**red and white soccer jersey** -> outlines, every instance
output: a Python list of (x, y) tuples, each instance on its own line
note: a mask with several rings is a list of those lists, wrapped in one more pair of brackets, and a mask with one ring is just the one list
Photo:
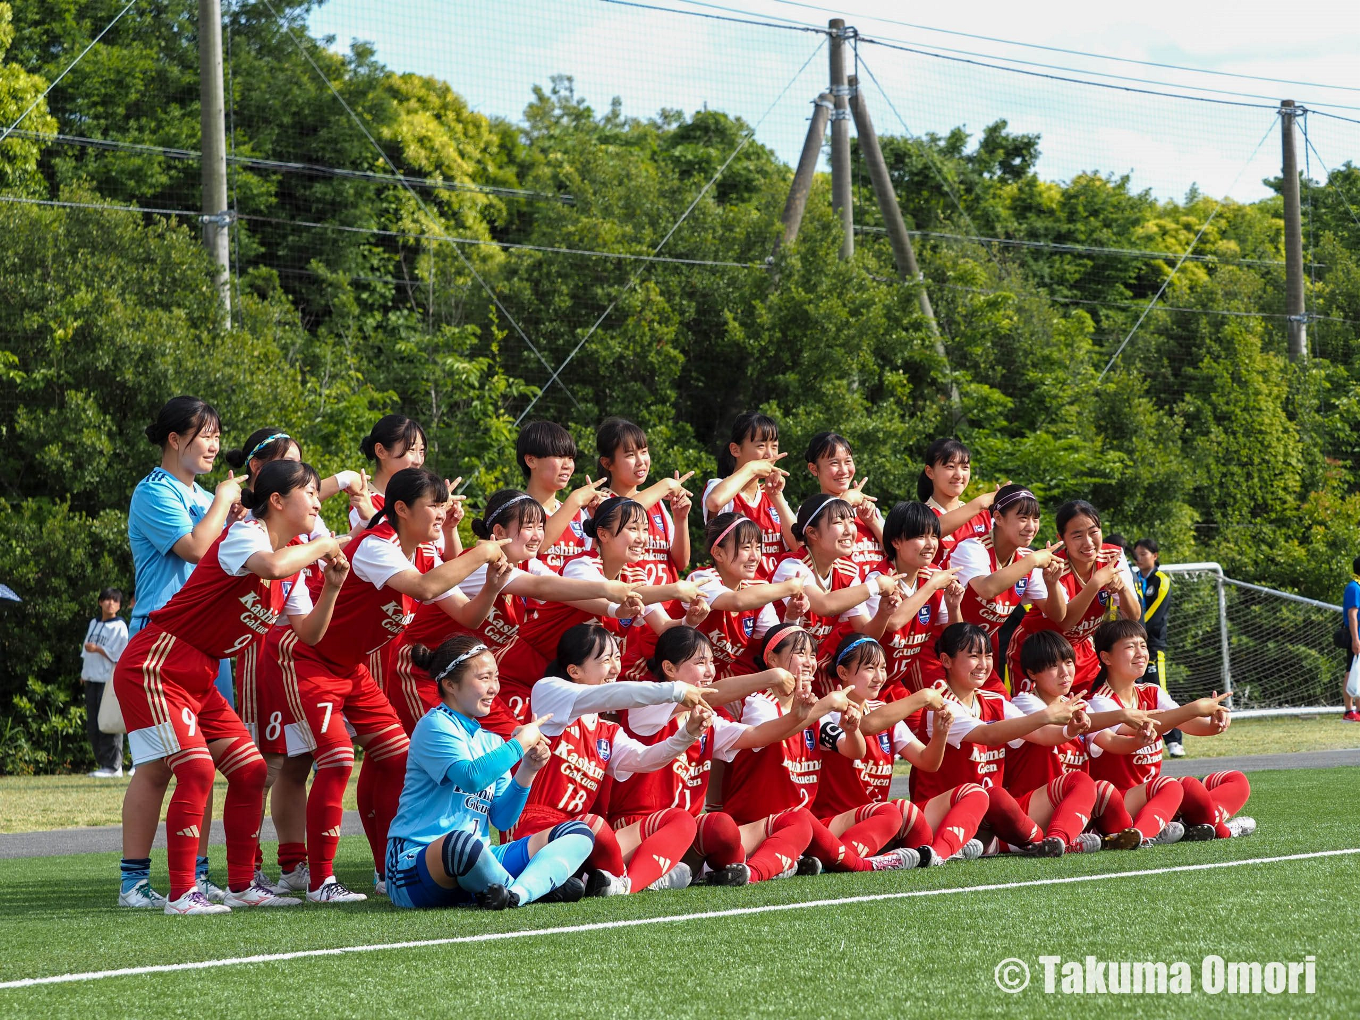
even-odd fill
[[(947, 568), (951, 566), (951, 556), (956, 546), (964, 540), (990, 535), (992, 527), (992, 518), (989, 511), (984, 510), (975, 515), (954, 531), (948, 534), (942, 533), (940, 543), (935, 556), (934, 562), (936, 566)], [(948, 511), (932, 497), (926, 500), (926, 505), (939, 517), (943, 517)]]
[[(1087, 693), (1098, 675), (1100, 666), (1093, 644), (1093, 633), (1109, 615), (1111, 604), (1118, 606), (1118, 597), (1107, 587), (1102, 587), (1078, 622), (1073, 623), (1064, 620), (1061, 631), (1074, 648), (1076, 672), (1072, 693), (1077, 696)], [(1060, 630), (1043, 613), (1026, 613), (1012, 636), (1006, 652), (1012, 677), (1024, 677), (1020, 667), (1021, 648), (1029, 636), (1043, 630)], [(1100, 550), (1091, 573), (1108, 563), (1117, 563), (1127, 592), (1134, 592), (1132, 574), (1122, 550), (1117, 546), (1106, 544)], [(1069, 604), (1084, 586), (1084, 581), (1076, 573), (1063, 549), (1056, 555), (1063, 568), (1059, 578)], [(1022, 680), (1020, 690), (1028, 689), (1029, 680)]]
[[(740, 751), (724, 771), (723, 792), (723, 810), (739, 824), (754, 822), (788, 809), (809, 807), (815, 799), (822, 760), (818, 726), (810, 726), (777, 743), (761, 748)], [(744, 702), (741, 715), (744, 725), (755, 726), (786, 714), (779, 702), (765, 693), (750, 695)], [(838, 728), (826, 732), (838, 734)]]
[[(722, 679), (757, 672), (755, 660), (761, 641), (768, 630), (779, 622), (779, 618), (771, 604), (759, 608), (737, 612), (712, 610), (698, 628), (710, 639), (717, 678)], [(726, 586), (715, 568), (704, 568), (693, 572), (688, 579), (697, 585), (700, 593), (710, 605), (722, 594), (733, 591)], [(767, 582), (756, 580), (739, 582), (738, 590)]]
[[(857, 512), (854, 518), (856, 533), (854, 546), (849, 558), (859, 569), (862, 575), (884, 558), (885, 554), (878, 536), (866, 520)], [(882, 516), (873, 504), (866, 504), (869, 508), (868, 512), (874, 517), (881, 532), (883, 523)]]
[[(367, 521), (363, 519), (355, 508), (351, 507), (348, 516), (352, 534), (366, 525)], [(442, 530), (436, 540), (425, 545), (436, 555), (442, 558), (445, 548), (445, 538)], [(376, 515), (385, 505), (385, 495), (376, 491), (368, 494)]]
[[(934, 773), (913, 769), (909, 780), (911, 801), (922, 805), (936, 795), (966, 783), (976, 783), (988, 788), (1003, 785), (1008, 746), (991, 747), (964, 739), (978, 726), (1024, 716), (1023, 712), (1004, 696), (987, 690), (975, 690), (972, 705), (966, 705), (946, 686), (940, 692), (955, 714), (947, 736), (944, 758), (940, 768)], [(934, 735), (934, 712), (926, 714), (924, 738), (928, 740)], [(1012, 741), (1009, 746), (1016, 747), (1023, 741)]]
[[(646, 511), (648, 532), (646, 551), (637, 565), (642, 568), (647, 578), (646, 584), (656, 586), (674, 583), (679, 577), (670, 553), (675, 536), (675, 523), (664, 498)], [(609, 496), (619, 496), (611, 490)]]
[[(1050, 747), (1025, 740), (1007, 752), (1003, 786), (1017, 798), (1043, 786), (1069, 772), (1087, 772), (1089, 760), (1086, 737), (1081, 735), (1059, 745)], [(1011, 703), (1025, 715), (1031, 715), (1048, 707), (1043, 700), (1031, 692), (1017, 694)]]
[[(583, 528), (585, 520), (591, 515), (583, 508), (573, 517), (568, 526), (553, 544), (540, 550), (537, 558), (554, 573), (562, 574), (566, 563), (591, 549), (592, 543)], [(545, 507), (545, 511), (550, 518), (561, 506), (561, 502), (554, 499), (552, 509)]]
[[(781, 557), (771, 579), (772, 583), (781, 583), (796, 577), (813, 580), (824, 592), (842, 591), (863, 583), (859, 569), (849, 558), (839, 558), (832, 563), (826, 575), (818, 574), (810, 551), (806, 547), (795, 553), (788, 553)], [(844, 635), (854, 630), (855, 622), (867, 623), (869, 616), (862, 602), (836, 617), (826, 617), (810, 611), (802, 622), (802, 627), (810, 633), (817, 645), (818, 667), (824, 668)], [(787, 599), (780, 605), (787, 607)]]
[(948, 566), (958, 569), (957, 580), (965, 589), (960, 608), (963, 621), (979, 625), (991, 636), (995, 655), (997, 634), (1013, 611), (1023, 603), (1046, 599), (1048, 594), (1041, 570), (1036, 568), (1013, 585), (992, 598), (984, 600), (969, 583), (974, 577), (987, 576), (1031, 553), (1027, 548), (1017, 549), (1004, 564), (999, 561), (990, 532), (983, 536), (964, 540), (955, 547)]
[[(781, 556), (788, 552), (782, 535), (780, 515), (770, 495), (761, 487), (754, 502), (748, 502), (740, 492), (720, 509), (718, 513), (734, 511), (755, 522), (761, 530), (762, 557), (757, 573), (757, 579), (767, 580), (771, 577)], [(707, 509), (707, 495), (723, 479), (710, 479), (706, 485), (703, 494), (705, 523), (712, 516)]]
[[(850, 759), (839, 753), (829, 753), (824, 756), (813, 813), (816, 817), (825, 819), (865, 805), (889, 800), (895, 760), (911, 745), (922, 746), (911, 734), (905, 722), (898, 722), (892, 727), (873, 735), (865, 735), (866, 754), (858, 759)], [(868, 701), (863, 708), (866, 715), (884, 705), (883, 701)], [(839, 713), (827, 716), (828, 721), (839, 723)]]
[[(1095, 734), (1089, 734), (1090, 774), (1095, 781), (1107, 780), (1122, 792), (1156, 779), (1160, 774), (1165, 743), (1159, 732), (1152, 741), (1131, 754), (1117, 754), (1104, 751), (1095, 740)], [(1090, 694), (1088, 711), (1093, 714), (1135, 707), (1147, 711), (1169, 711), (1180, 705), (1155, 683), (1135, 683), (1135, 703), (1125, 704), (1106, 682)]]
[[(614, 783), (611, 789), (608, 820), (612, 828), (620, 828), (657, 811), (677, 806), (697, 817), (704, 809), (713, 760), (730, 762), (736, 754), (735, 745), (748, 727), (715, 713), (712, 723), (686, 751), (667, 766), (652, 772), (634, 774)], [(678, 732), (683, 720), (673, 705), (660, 705), (629, 710), (626, 714), (625, 729), (643, 735), (641, 742), (651, 744), (666, 740)]]
[[(943, 670), (934, 651), (934, 641), (942, 629), (950, 622), (943, 598), (944, 589), (935, 591), (917, 613), (901, 627), (884, 633), (879, 640), (887, 661), (887, 678), (884, 689), (897, 693), (913, 693), (943, 678)], [(908, 599), (940, 568), (930, 565), (919, 570), (911, 584), (906, 577), (898, 580), (898, 588), (904, 599)], [(890, 576), (895, 570), (885, 559), (870, 568), (865, 578), (876, 591), (875, 581), (880, 576)], [(875, 594), (863, 606), (870, 617), (877, 615), (881, 597)]]

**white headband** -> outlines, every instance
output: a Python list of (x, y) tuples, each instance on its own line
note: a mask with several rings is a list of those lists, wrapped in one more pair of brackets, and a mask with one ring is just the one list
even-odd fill
[(455, 658), (447, 665), (433, 679), (437, 684), (450, 674), (460, 664), (477, 655), (488, 650), (485, 644), (478, 643), (468, 650)]

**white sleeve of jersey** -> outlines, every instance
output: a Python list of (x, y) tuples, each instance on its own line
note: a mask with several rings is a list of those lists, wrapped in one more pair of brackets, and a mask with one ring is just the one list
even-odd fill
[[(1024, 718), (1029, 714), (1014, 704), (1013, 700), (1003, 698), (1004, 712), (1004, 719)], [(1007, 742), (1007, 746), (1013, 748), (1018, 748), (1026, 742), (1024, 737)]]
[(733, 722), (721, 716), (715, 715), (710, 733), (713, 744), (712, 754), (714, 759), (731, 762), (739, 751), (735, 746), (749, 727), (745, 724)]
[(230, 576), (242, 576), (248, 573), (245, 564), (249, 557), (257, 552), (268, 552), (272, 550), (268, 534), (263, 523), (256, 520), (242, 520), (233, 524), (218, 548), (218, 563), (222, 570)]
[(619, 729), (615, 734), (610, 759), (606, 767), (607, 773), (617, 779), (624, 779), (633, 774), (657, 771), (686, 751), (698, 738), (690, 735), (683, 724), (667, 740), (645, 746)]
[(1048, 593), (1041, 569), (1036, 568), (1030, 572), (1025, 595), (1026, 600), (1041, 600), (1048, 598)]
[(1118, 567), (1124, 587), (1124, 591), (1129, 594), (1134, 600), (1138, 600), (1137, 590), (1134, 585), (1133, 576), (1127, 559), (1120, 557), (1118, 563)]
[(781, 716), (779, 709), (774, 700), (764, 693), (756, 693), (747, 697), (743, 703), (741, 718), (744, 725), (752, 727)]
[(908, 748), (913, 745), (924, 748), (923, 744), (913, 736), (904, 721), (899, 721), (892, 727), (891, 736), (894, 753), (899, 756)]
[(562, 572), (564, 578), (580, 579), (594, 581), (602, 581), (607, 580), (596, 565), (596, 561), (592, 557), (578, 556), (567, 561)]
[(956, 578), (959, 583), (965, 586), (975, 577), (988, 575), (990, 571), (990, 559), (985, 548), (975, 539), (965, 539), (954, 548), (950, 556), (949, 566), (958, 570)]
[(540, 728), (545, 736), (555, 736), (576, 720), (585, 715), (623, 710), (632, 707), (653, 704), (676, 704), (681, 693), (676, 683), (623, 681), (598, 685), (577, 684), (559, 677), (545, 677), (534, 684), (531, 695), (531, 707), (535, 716), (552, 715)]
[(799, 558), (790, 556), (779, 562), (771, 578), (772, 583), (782, 583), (796, 577), (813, 578), (813, 571)]
[(1028, 715), (1042, 710), (1046, 705), (1041, 699), (1031, 692), (1024, 692), (1014, 696), (1010, 703), (1024, 715)]
[(1174, 709), (1180, 707), (1179, 703), (1174, 699), (1163, 689), (1159, 687), (1157, 693), (1157, 711), (1165, 711)]
[[(977, 727), (984, 724), (960, 705), (951, 702), (951, 708), (955, 709), (955, 714), (946, 739), (947, 743), (956, 748), (960, 747), (968, 735)], [(927, 712), (926, 717), (926, 733), (928, 738), (933, 737), (935, 716), (934, 712)]]
[(871, 595), (857, 608), (869, 617), (875, 616), (878, 612), (881, 600), (881, 596), (877, 594), (878, 590), (876, 579), (882, 574), (878, 569), (872, 569), (865, 574), (864, 581), (868, 584)]
[(361, 526), (364, 522), (356, 508), (351, 507), (349, 511), (348, 518), (352, 531)]
[(627, 716), (628, 727), (642, 736), (651, 736), (664, 728), (675, 714), (675, 703), (668, 703), (629, 708)]
[[(1121, 710), (1122, 706), (1113, 699), (1101, 696), (1089, 696), (1088, 701), (1088, 713), (1094, 714)], [(1103, 730), (1093, 731), (1084, 735), (1089, 755), (1094, 758), (1104, 753), (1104, 749), (1097, 744), (1094, 738), (1103, 732), (1116, 732), (1117, 726)]]
[(402, 571), (415, 569), (414, 562), (404, 556), (399, 545), (376, 536), (370, 536), (361, 540), (351, 560), (351, 570), (356, 576), (380, 589), (384, 587), (389, 579)]
[[(709, 480), (705, 485), (701, 501), (701, 505), (703, 514), (703, 522), (706, 524), (710, 518), (717, 514), (710, 514), (707, 505), (707, 498), (712, 489), (722, 481), (721, 477)], [(720, 513), (732, 511), (734, 507), (733, 501), (728, 501), (718, 512)]]
[(761, 607), (755, 620), (751, 636), (753, 641), (760, 640), (773, 627), (777, 626), (781, 620), (772, 603)]
[(687, 578), (698, 586), (700, 595), (710, 603), (721, 595), (731, 591), (723, 583), (716, 570), (708, 569), (701, 569), (694, 572)]
[(456, 586), (469, 600), (474, 599), (481, 593), (485, 586), (487, 571), (487, 565), (482, 565)]
[(283, 612), (285, 616), (305, 616), (313, 610), (313, 603), (305, 581), (305, 575), (299, 575), (293, 582), (286, 600)]

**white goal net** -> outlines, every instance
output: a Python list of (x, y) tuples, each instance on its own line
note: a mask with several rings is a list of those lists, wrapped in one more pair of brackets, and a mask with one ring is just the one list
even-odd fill
[(1341, 607), (1227, 578), (1216, 562), (1161, 566), (1171, 579), (1167, 633), (1168, 692), (1180, 703), (1230, 688), (1235, 716), (1298, 715), (1340, 709), (1340, 691), (1344, 680), (1345, 654), (1333, 644), (1333, 635), (1341, 623)]

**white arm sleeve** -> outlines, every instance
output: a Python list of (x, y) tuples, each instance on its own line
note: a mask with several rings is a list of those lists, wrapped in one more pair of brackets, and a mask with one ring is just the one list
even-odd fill
[(620, 730), (614, 736), (612, 753), (606, 771), (616, 779), (624, 779), (635, 773), (644, 773), (656, 771), (685, 752), (698, 738), (690, 734), (683, 724), (666, 740), (650, 745), (643, 745)]
[(531, 710), (536, 717), (551, 713), (553, 718), (541, 725), (541, 732), (548, 737), (555, 736), (582, 716), (649, 705), (677, 703), (682, 696), (679, 684), (674, 682), (624, 681), (595, 685), (578, 684), (559, 677), (544, 677), (533, 686), (531, 697)]
[(642, 707), (633, 707), (628, 710), (627, 722), (630, 729), (643, 736), (651, 736), (664, 728), (675, 714), (674, 703), (664, 703)]

